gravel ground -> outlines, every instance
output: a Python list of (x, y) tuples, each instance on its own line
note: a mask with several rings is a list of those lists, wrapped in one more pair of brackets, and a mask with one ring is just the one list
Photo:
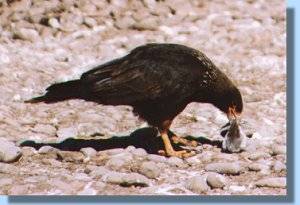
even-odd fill
[[(19, 1), (0, 1), (0, 194), (18, 195), (23, 194), (77, 194), (86, 195), (93, 194), (116, 195), (141, 194), (168, 195), (180, 194), (185, 195), (201, 194), (214, 195), (286, 195), (286, 29), (285, 2), (280, 0), (267, 1), (263, 0), (232, 1), (218, 0), (211, 1), (191, 0), (161, 0), (127, 1), (123, 0), (89, 1), (54, 0), (48, 1), (23, 0)], [(79, 100), (71, 100), (49, 105), (41, 103), (32, 105), (23, 103), (26, 99), (42, 94), (49, 84), (79, 77), (81, 73), (95, 65), (123, 55), (137, 46), (149, 42), (159, 42), (180, 43), (201, 50), (237, 84), (243, 95), (245, 106), (243, 117), (255, 130), (253, 137), (248, 140), (246, 150), (240, 153), (229, 154), (222, 152), (215, 142), (222, 140), (218, 130), (226, 121), (226, 116), (211, 105), (192, 103), (176, 118), (171, 128), (173, 132), (183, 136), (195, 136), (201, 142), (197, 148), (198, 155), (184, 160), (174, 157), (166, 158), (155, 153), (161, 146), (161, 140), (155, 137), (156, 133), (131, 112), (133, 108), (126, 106), (105, 106)], [(26, 142), (19, 146), (25, 140), (32, 140)]]

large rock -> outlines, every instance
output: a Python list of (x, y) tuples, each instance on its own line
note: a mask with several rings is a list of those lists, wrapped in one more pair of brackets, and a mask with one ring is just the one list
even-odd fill
[(9, 141), (2, 137), (0, 139), (0, 162), (4, 162), (8, 163), (17, 161), (21, 156), (22, 154), (21, 149), (14, 144), (14, 143)]
[(243, 168), (239, 165), (241, 164), (235, 163), (224, 163), (220, 162), (218, 163), (214, 163), (208, 164), (205, 168), (206, 171), (216, 172), (222, 174), (230, 174), (235, 175), (240, 174), (243, 170)]
[(150, 185), (150, 180), (144, 176), (140, 174), (136, 173), (131, 173), (129, 174), (116, 172), (112, 171), (103, 176), (102, 179), (105, 182), (114, 184), (118, 184), (121, 186), (126, 186), (124, 187), (133, 186), (138, 186), (145, 187)]
[(227, 180), (226, 179), (223, 175), (215, 173), (212, 172), (207, 175), (207, 181), (208, 185), (212, 188), (223, 188), (226, 184)]
[(285, 188), (286, 186), (286, 178), (284, 177), (275, 177), (271, 178), (268, 178), (262, 179), (256, 182), (255, 185), (258, 187), (263, 187), (280, 188)]
[(185, 187), (191, 191), (197, 193), (197, 194), (201, 194), (205, 193), (210, 190), (210, 188), (207, 183), (204, 177), (200, 176), (197, 176), (190, 178), (186, 183)]
[(155, 163), (151, 161), (147, 161), (149, 162), (143, 162), (140, 167), (139, 170), (140, 173), (148, 177), (149, 178), (155, 179), (155, 178), (159, 177), (159, 176), (161, 172), (161, 171), (158, 165)]

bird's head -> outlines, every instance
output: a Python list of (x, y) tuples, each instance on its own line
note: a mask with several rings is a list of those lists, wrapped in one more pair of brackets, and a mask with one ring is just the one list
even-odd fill
[(221, 92), (217, 94), (216, 99), (213, 104), (222, 111), (227, 114), (228, 119), (230, 120), (234, 119), (239, 118), (243, 110), (243, 103), (241, 94), (239, 90), (234, 86), (231, 87), (226, 89), (221, 89)]

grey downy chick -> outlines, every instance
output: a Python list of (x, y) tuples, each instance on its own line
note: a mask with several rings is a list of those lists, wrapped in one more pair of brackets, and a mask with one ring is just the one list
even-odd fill
[(231, 152), (231, 153), (235, 152), (239, 152), (245, 148), (246, 146), (246, 137), (249, 137), (244, 132), (237, 119), (231, 119), (227, 124), (223, 126), (221, 130), (221, 134), (224, 138), (223, 142), (222, 143), (222, 149), (225, 151)]

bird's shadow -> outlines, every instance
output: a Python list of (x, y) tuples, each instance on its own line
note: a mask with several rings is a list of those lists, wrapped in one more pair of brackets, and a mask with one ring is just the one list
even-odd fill
[[(149, 153), (153, 154), (157, 154), (159, 150), (164, 150), (163, 140), (158, 135), (158, 130), (152, 127), (147, 127), (145, 128), (138, 129), (127, 136), (114, 136), (110, 138), (106, 139), (84, 139), (68, 138), (65, 140), (60, 142), (50, 143), (45, 142), (41, 143), (30, 140), (23, 141), (19, 144), (22, 148), (23, 146), (32, 147), (38, 149), (43, 146), (49, 146), (54, 147), (60, 150), (67, 151), (78, 151), (82, 148), (91, 147), (98, 151), (106, 150), (110, 149), (119, 148), (125, 148), (131, 145), (137, 148), (143, 148)], [(214, 146), (221, 147), (221, 141), (211, 140), (202, 136), (198, 137), (191, 136), (187, 136), (185, 139), (197, 141), (199, 144), (210, 144)], [(182, 150), (181, 144), (176, 144), (172, 142), (172, 144), (175, 150)], [(169, 136), (172, 136), (173, 132), (169, 132)]]

